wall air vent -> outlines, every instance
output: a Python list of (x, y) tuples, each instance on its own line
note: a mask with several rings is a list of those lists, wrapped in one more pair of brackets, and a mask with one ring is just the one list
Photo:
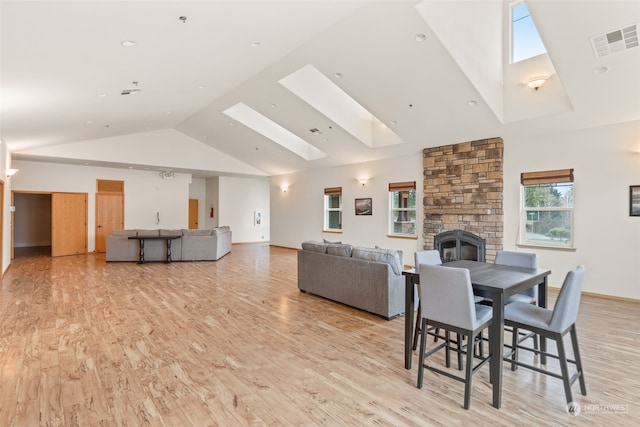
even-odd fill
[(137, 94), (142, 90), (137, 88), (135, 89), (128, 89), (122, 90), (121, 95), (133, 95)]
[(594, 51), (595, 57), (600, 58), (615, 53), (624, 51), (638, 46), (638, 24), (633, 24), (617, 30), (604, 34), (593, 37), (591, 41)]

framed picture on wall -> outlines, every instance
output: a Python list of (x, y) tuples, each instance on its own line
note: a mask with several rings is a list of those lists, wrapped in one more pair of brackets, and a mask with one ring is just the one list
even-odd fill
[(640, 216), (640, 185), (630, 186), (630, 199), (629, 203), (630, 207), (630, 216)]
[(358, 198), (356, 199), (355, 200), (355, 214), (358, 215), (372, 215), (372, 199), (370, 198)]

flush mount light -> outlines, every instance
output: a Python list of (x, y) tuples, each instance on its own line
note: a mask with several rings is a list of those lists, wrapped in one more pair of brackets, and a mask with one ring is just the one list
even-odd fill
[(470, 101), (467, 101), (468, 106), (475, 106), (477, 105), (477, 101), (473, 100), (468, 100)]
[(97, 96), (100, 97), (105, 97), (108, 95), (105, 93), (98, 93)]
[(250, 46), (253, 47), (257, 47), (261, 46), (261, 42), (257, 41), (253, 42), (252, 42)]
[(341, 79), (343, 77), (342, 73), (336, 72), (335, 74), (334, 72), (334, 77), (337, 79)]
[(526, 84), (528, 87), (533, 89), (537, 91), (543, 84), (547, 81), (548, 77), (541, 76), (539, 77), (535, 77), (526, 82)]
[(121, 45), (125, 47), (132, 47), (136, 45), (137, 43), (135, 41), (131, 40), (125, 40), (121, 42)]
[(395, 120), (393, 120), (389, 123), (391, 123), (391, 125), (396, 125), (399, 123)]
[(418, 42), (422, 42), (426, 40), (426, 35), (422, 33), (419, 33), (415, 35), (415, 40)]
[(597, 67), (592, 70), (593, 74), (602, 74), (607, 72), (608, 70), (609, 69), (605, 66), (601, 66), (603, 67)]

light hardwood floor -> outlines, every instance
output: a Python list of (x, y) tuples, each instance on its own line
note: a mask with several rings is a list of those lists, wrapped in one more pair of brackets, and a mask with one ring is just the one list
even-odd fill
[[(512, 373), (505, 365), (502, 409), (492, 408), (487, 365), (474, 376), (470, 411), (462, 408), (463, 384), (426, 371), (424, 389), (416, 389), (417, 354), (412, 371), (403, 369), (404, 318), (390, 321), (298, 291), (296, 283), (296, 251), (259, 244), (234, 245), (231, 253), (216, 262), (154, 263), (105, 263), (103, 255), (59, 257), (36, 256), (16, 258), (2, 280), (0, 295), (0, 426), (31, 426), (156, 425), (160, 426), (311, 425), (342, 426), (346, 425), (409, 426), (436, 425), (640, 425), (639, 338), (640, 304), (583, 296), (578, 325), (588, 396), (582, 396), (574, 383), (574, 396), (583, 411), (577, 416), (566, 415), (562, 381), (522, 369)], [(552, 283), (560, 283), (566, 272), (553, 272)]]

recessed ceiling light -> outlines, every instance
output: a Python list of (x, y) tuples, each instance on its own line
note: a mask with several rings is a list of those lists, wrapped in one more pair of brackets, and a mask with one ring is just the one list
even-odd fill
[(252, 42), (250, 46), (253, 47), (257, 47), (261, 46), (261, 42), (257, 41), (253, 42)]
[(415, 39), (417, 42), (421, 42), (426, 40), (427, 36), (426, 35), (422, 33), (419, 33), (415, 35)]
[(271, 106), (269, 107), (273, 108), (277, 108), (277, 105), (274, 103), (273, 103), (269, 105)]
[(122, 46), (127, 47), (132, 47), (136, 45), (137, 43), (135, 41), (131, 40), (125, 40), (121, 42)]
[(477, 101), (473, 100), (469, 100), (468, 102), (467, 100), (467, 104), (470, 106), (475, 106), (477, 105)]
[(232, 127), (236, 125), (232, 122), (229, 122), (229, 126), (233, 126)]
[(397, 125), (399, 123), (395, 120), (392, 120), (390, 123), (393, 125)]
[(172, 111), (167, 111), (166, 114), (168, 115), (172, 114)]
[(86, 121), (86, 124), (93, 124), (93, 121), (89, 120), (90, 121)]
[(343, 77), (342, 73), (336, 72), (335, 74), (334, 72), (334, 77), (337, 79), (341, 79)]
[(592, 70), (594, 74), (602, 74), (607, 72), (608, 70), (609, 69), (605, 66), (601, 66), (603, 67), (597, 67)]
[(96, 95), (99, 97), (105, 97), (108, 95), (105, 93), (100, 93)]
[(200, 85), (196, 87), (199, 89), (203, 89), (207, 87), (204, 85)]

